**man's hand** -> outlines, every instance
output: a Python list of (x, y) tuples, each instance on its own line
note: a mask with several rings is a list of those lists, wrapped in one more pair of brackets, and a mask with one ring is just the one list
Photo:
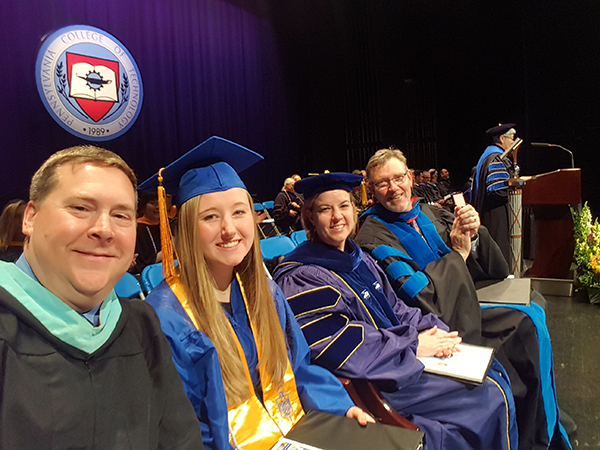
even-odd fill
[(438, 328), (436, 325), (434, 327), (419, 333), (418, 339), (417, 356), (435, 356), (440, 357), (449, 356), (461, 350), (456, 347), (462, 340), (462, 338), (458, 336), (458, 331), (447, 332)]
[(289, 213), (290, 217), (296, 217), (298, 213), (296, 210), (290, 209)]
[(454, 223), (457, 224), (460, 232), (469, 235), (469, 238), (473, 238), (477, 235), (479, 228), (481, 224), (478, 212), (470, 205), (466, 205), (462, 207), (456, 207), (454, 211), (455, 221)]
[(477, 211), (470, 205), (466, 205), (461, 207), (456, 207), (454, 212), (455, 218), (450, 235), (453, 250), (457, 251), (463, 258), (466, 261), (471, 251), (471, 239), (477, 235), (480, 225), (480, 220)]

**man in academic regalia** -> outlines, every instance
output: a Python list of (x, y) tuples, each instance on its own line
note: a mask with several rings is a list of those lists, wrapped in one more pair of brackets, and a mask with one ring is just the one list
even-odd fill
[(473, 179), (471, 203), (480, 214), (482, 224), (488, 228), (490, 234), (499, 246), (507, 262), (511, 262), (509, 227), (508, 187), (506, 182), (509, 178), (508, 169), (511, 163), (508, 158), (501, 159), (501, 155), (514, 143), (516, 132), (514, 123), (498, 125), (487, 130), (486, 134), (492, 138), (492, 144), (487, 147), (479, 159)]
[[(421, 203), (411, 196), (412, 175), (407, 167), (405, 157), (399, 150), (381, 149), (373, 155), (366, 166), (369, 186), (377, 203), (363, 214), (364, 222), (354, 241), (370, 254), (385, 272), (398, 296), (409, 306), (419, 307), (423, 312), (435, 314), (453, 330), (457, 330), (466, 343), (490, 345), (496, 349), (496, 356), (508, 372), (511, 382), (517, 410), (520, 449), (548, 448), (550, 442), (558, 448), (569, 448), (566, 434), (559, 423), (553, 374), (551, 346), (543, 309), (537, 304), (482, 308), (478, 302), (473, 280), (505, 278), (508, 274), (508, 266), (498, 247), (484, 227), (480, 227), (479, 216), (472, 206), (457, 207), (453, 214), (441, 208)], [(541, 297), (535, 292), (531, 298)]]
[(78, 146), (58, 152), (51, 156), (34, 175), (30, 188), (30, 199), (23, 217), (24, 253), (15, 263), (0, 263), (0, 353), (2, 357), (0, 371), (0, 449), (163, 449), (203, 449), (200, 428), (172, 361), (170, 349), (153, 308), (139, 300), (120, 300), (112, 289), (133, 260), (135, 242), (136, 178), (130, 167), (116, 154), (93, 146)]

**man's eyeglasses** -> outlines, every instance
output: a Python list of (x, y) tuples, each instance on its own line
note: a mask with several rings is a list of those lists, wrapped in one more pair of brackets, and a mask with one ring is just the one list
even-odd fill
[(387, 190), (390, 186), (393, 181), (395, 185), (399, 185), (405, 181), (407, 174), (407, 172), (402, 173), (404, 174), (399, 174), (391, 178), (373, 183), (373, 186), (379, 191), (383, 191)]
[(506, 135), (502, 135), (506, 138), (510, 138), (509, 139), (515, 140), (516, 136), (515, 134), (508, 134), (510, 135), (504, 134)]

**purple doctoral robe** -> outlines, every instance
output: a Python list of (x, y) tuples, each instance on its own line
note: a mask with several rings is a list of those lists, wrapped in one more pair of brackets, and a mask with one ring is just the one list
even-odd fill
[(423, 315), (418, 308), (409, 307), (396, 296), (385, 275), (370, 256), (348, 239), (345, 253), (323, 243), (305, 242), (288, 255), (275, 272), (275, 278), (285, 295), (309, 343), (312, 360), (334, 372), (338, 376), (367, 379), (376, 383), (395, 409), (409, 418), (425, 432), (427, 449), (497, 449), (516, 448), (517, 438), (513, 400), (508, 379), (501, 365), (495, 361), (484, 384), (475, 388), (444, 377), (423, 373), (423, 366), (416, 358), (418, 333), (434, 326), (447, 330), (447, 326), (433, 314)]

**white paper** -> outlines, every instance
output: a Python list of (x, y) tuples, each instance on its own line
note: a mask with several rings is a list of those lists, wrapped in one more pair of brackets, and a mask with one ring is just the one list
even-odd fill
[(416, 357), (425, 365), (425, 372), (448, 376), (454, 378), (479, 383), (484, 381), (494, 352), (493, 348), (460, 343), (457, 347), (462, 351), (453, 354), (452, 356), (443, 358), (437, 357)]
[(282, 437), (272, 449), (273, 450), (322, 450), (322, 449), (305, 444)]

